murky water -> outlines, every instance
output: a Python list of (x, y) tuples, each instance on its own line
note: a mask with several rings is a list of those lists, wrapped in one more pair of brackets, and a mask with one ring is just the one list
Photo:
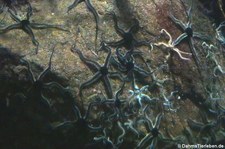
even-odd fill
[(0, 7), (0, 133), (1, 148), (14, 149), (42, 148), (51, 149), (64, 148), (69, 149), (73, 148), (122, 149), (167, 148), (178, 148), (182, 147), (191, 148), (197, 146), (184, 146), (194, 144), (224, 145), (225, 141), (225, 68), (224, 31), (225, 27), (224, 18), (224, 2), (219, 0), (213, 2), (197, 0), (186, 0), (182, 1), (168, 0), (144, 0), (140, 1), (132, 0), (117, 0), (113, 1), (105, 0), (66, 0), (62, 1), (52, 0), (35, 1), (1, 0)]

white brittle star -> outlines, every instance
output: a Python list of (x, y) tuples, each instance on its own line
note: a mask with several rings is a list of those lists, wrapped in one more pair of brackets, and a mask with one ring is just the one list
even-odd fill
[(137, 100), (137, 101), (142, 108), (142, 103), (140, 102), (144, 99), (150, 101), (152, 100), (149, 96), (143, 93), (143, 92), (147, 91), (147, 90), (149, 86), (150, 85), (146, 85), (140, 88), (136, 85), (135, 81), (134, 80), (133, 90), (129, 90), (129, 92), (130, 96), (128, 97), (129, 99), (133, 98), (133, 99)]
[(190, 53), (181, 51), (177, 48), (175, 47), (176, 45), (172, 40), (172, 38), (170, 34), (164, 29), (163, 29), (159, 32), (164, 33), (169, 37), (169, 39), (168, 43), (162, 42), (155, 43), (154, 45), (159, 46), (163, 45), (164, 46), (171, 49), (177, 53), (181, 59), (186, 60), (190, 60), (190, 58), (183, 57), (182, 54), (191, 55), (193, 54)]

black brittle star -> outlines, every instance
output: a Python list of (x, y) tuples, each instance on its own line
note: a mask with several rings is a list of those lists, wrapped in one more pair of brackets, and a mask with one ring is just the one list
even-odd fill
[(3, 34), (15, 29), (20, 29), (22, 30), (31, 37), (32, 43), (36, 46), (35, 50), (37, 55), (38, 51), (39, 43), (36, 39), (35, 37), (32, 29), (44, 29), (51, 28), (63, 31), (67, 31), (68, 33), (68, 30), (62, 28), (61, 25), (58, 25), (46, 24), (30, 22), (30, 18), (32, 15), (32, 7), (29, 7), (27, 11), (26, 18), (27, 19), (21, 19), (10, 10), (9, 11), (11, 18), (17, 23), (8, 26), (8, 27), (1, 29), (0, 27), (0, 34)]
[(71, 50), (73, 52), (78, 54), (82, 62), (84, 62), (89, 68), (93, 73), (95, 73), (93, 77), (80, 85), (79, 94), (81, 97), (82, 95), (82, 91), (83, 89), (96, 83), (100, 80), (102, 81), (108, 98), (112, 98), (113, 96), (111, 84), (109, 78), (109, 77), (113, 77), (117, 75), (118, 74), (112, 73), (114, 72), (109, 72), (108, 68), (109, 66), (110, 61), (109, 61), (111, 57), (111, 49), (109, 47), (105, 46), (103, 47), (106, 48), (107, 48), (109, 53), (108, 54), (104, 64), (102, 65), (101, 65), (96, 62), (92, 60), (87, 59), (78, 48), (73, 47)]
[[(111, 58), (110, 63), (116, 67), (119, 71), (124, 73), (127, 74), (128, 80), (132, 80), (134, 74), (138, 74), (137, 75), (142, 77), (145, 78), (150, 76), (150, 73), (137, 65), (134, 60), (134, 59), (133, 55), (137, 55), (136, 54), (141, 56), (140, 53), (135, 53), (131, 51), (127, 51), (124, 55), (120, 53), (119, 48), (117, 48), (116, 51), (116, 56), (118, 60), (118, 61), (113, 57)], [(141, 58), (143, 59), (142, 56)]]
[(94, 106), (100, 104), (97, 102), (90, 102), (88, 106), (88, 108), (84, 116), (82, 116), (80, 111), (78, 107), (75, 104), (73, 107), (74, 112), (77, 118), (77, 121), (75, 122), (78, 127), (78, 128), (82, 128), (82, 130), (84, 130), (88, 128), (88, 129), (97, 131), (101, 129), (103, 127), (99, 126), (95, 127), (91, 125), (88, 124), (88, 117), (90, 113), (91, 108)]
[(74, 121), (65, 121), (56, 125), (53, 126), (53, 129), (57, 129), (64, 128), (69, 126), (73, 126), (73, 125), (77, 127), (75, 128), (79, 128), (78, 131), (83, 133), (89, 130), (93, 130), (97, 131), (101, 129), (103, 127), (99, 126), (93, 126), (90, 124), (89, 123), (88, 118), (90, 114), (90, 111), (92, 107), (97, 105), (100, 103), (96, 102), (90, 102), (84, 116), (83, 117), (78, 107), (74, 104), (72, 105), (73, 107), (73, 111), (76, 118), (76, 120)]
[[(87, 140), (83, 139), (84, 137), (86, 138), (90, 135), (87, 135), (91, 132), (97, 132), (102, 130), (102, 125), (100, 124), (94, 124), (92, 121), (91, 116), (92, 111), (91, 111), (94, 106), (98, 106), (99, 102), (93, 101), (95, 102), (90, 102), (86, 111), (84, 115), (82, 115), (81, 111), (74, 103), (72, 106), (73, 113), (75, 118), (75, 120), (66, 120), (62, 122), (54, 124), (52, 124), (53, 131), (54, 130), (58, 131), (60, 130), (62, 131), (69, 130), (71, 134), (70, 133), (70, 138), (74, 141), (73, 139), (78, 137), (81, 138), (79, 143), (85, 143), (81, 141), (85, 141)], [(79, 136), (77, 135), (78, 133), (79, 135)], [(96, 126), (97, 125), (99, 126)]]
[[(117, 119), (116, 123), (112, 124), (115, 131), (114, 132), (118, 133), (119, 128), (122, 131), (120, 135), (119, 134), (117, 138), (113, 138), (111, 141), (110, 136), (111, 138), (113, 134), (113, 137), (117, 137), (115, 136), (114, 135), (112, 131), (111, 135), (107, 135), (107, 128), (105, 128), (103, 129), (103, 133), (104, 135), (98, 137), (94, 137), (94, 140), (97, 142), (102, 142), (104, 146), (104, 148), (106, 148), (115, 149), (120, 148), (121, 144), (123, 143), (124, 137), (126, 133), (126, 131), (122, 123), (118, 120)], [(108, 132), (111, 131), (110, 129)]]
[[(210, 38), (199, 33), (194, 31), (192, 27), (192, 9), (193, 1), (191, 1), (191, 6), (187, 12), (185, 10), (185, 12), (187, 19), (187, 23), (185, 23), (177, 19), (174, 15), (170, 14), (169, 16), (172, 21), (181, 29), (182, 33), (173, 43), (174, 46), (178, 45), (180, 43), (185, 40), (186, 41), (187, 41), (191, 51), (192, 55), (193, 58), (195, 63), (198, 68), (199, 73), (202, 71), (200, 71), (201, 69), (200, 60), (199, 60), (197, 52), (195, 47), (193, 43), (193, 39), (198, 38), (196, 39), (206, 40), (210, 40)], [(181, 2), (184, 8), (185, 7), (183, 1), (181, 1)]]
[(99, 20), (99, 16), (97, 12), (93, 6), (92, 5), (90, 1), (91, 0), (76, 0), (72, 3), (74, 4), (71, 4), (68, 8), (67, 12), (68, 12), (72, 9), (76, 7), (79, 3), (84, 2), (86, 5), (89, 11), (91, 11), (91, 12), (93, 15), (95, 19), (96, 26), (96, 30), (95, 43), (95, 49), (97, 45), (98, 30)]
[(215, 117), (216, 115), (217, 119), (218, 119), (222, 118), (225, 119), (225, 108), (221, 105), (220, 104), (218, 101), (219, 100), (216, 100), (213, 106), (211, 106), (213, 107), (208, 110), (213, 114), (214, 114)]
[(121, 88), (117, 91), (116, 92), (115, 97), (112, 99), (107, 99), (102, 101), (102, 104), (107, 105), (109, 105), (113, 107), (113, 109), (114, 113), (108, 117), (106, 118), (109, 119), (111, 120), (111, 119), (116, 117), (117, 119), (121, 119), (124, 115), (122, 111), (122, 103), (123, 105), (126, 101), (120, 99), (119, 97), (122, 93), (125, 85), (125, 80), (122, 84)]
[(12, 0), (2, 0), (2, 7), (1, 5), (0, 11), (4, 11), (3, 10), (6, 6), (7, 8), (13, 10), (16, 14), (16, 6), (24, 5), (28, 5), (28, 7), (31, 7), (30, 3), (26, 0), (22, 1)]
[[(201, 143), (215, 143), (216, 139), (216, 134), (219, 130), (220, 128), (221, 122), (216, 120), (214, 121), (208, 121), (208, 120), (206, 115), (207, 114), (202, 112), (202, 121), (204, 122), (198, 122), (194, 120), (190, 119), (187, 120), (187, 122), (190, 128), (194, 131), (198, 132), (197, 135), (197, 139), (199, 138), (204, 139), (200, 141), (205, 141)], [(205, 137), (202, 137), (203, 136)]]
[(148, 132), (144, 138), (142, 138), (142, 139), (138, 144), (136, 148), (137, 149), (147, 148), (146, 147), (153, 149), (156, 148), (157, 143), (159, 140), (165, 142), (174, 142), (174, 140), (164, 137), (164, 136), (159, 129), (161, 120), (163, 116), (162, 112), (161, 114), (160, 112), (156, 117), (156, 119), (154, 125), (152, 121), (147, 115), (145, 111), (145, 117), (143, 121), (145, 123), (146, 123), (147, 128), (146, 128)]
[(27, 61), (23, 59), (21, 61), (26, 64), (28, 68), (28, 72), (29, 78), (31, 81), (31, 87), (28, 91), (28, 96), (27, 98), (32, 101), (37, 102), (41, 101), (45, 106), (49, 107), (53, 106), (52, 105), (48, 99), (43, 95), (43, 91), (52, 87), (58, 88), (61, 93), (64, 93), (67, 89), (63, 87), (63, 86), (56, 82), (52, 81), (53, 82), (44, 83), (43, 80), (46, 75), (51, 71), (51, 62), (53, 54), (55, 47), (54, 45), (52, 53), (50, 57), (49, 63), (47, 68), (42, 71), (36, 79), (31, 69), (30, 63)]
[(135, 38), (134, 34), (138, 32), (140, 27), (139, 26), (139, 21), (136, 19), (134, 20), (135, 22), (130, 28), (127, 32), (123, 30), (118, 26), (118, 22), (117, 17), (114, 12), (109, 13), (113, 16), (114, 23), (115, 23), (114, 27), (116, 31), (122, 38), (121, 40), (113, 42), (106, 42), (107, 45), (114, 47), (124, 47), (128, 50), (129, 50), (133, 51), (135, 47), (144, 46), (142, 45), (146, 46), (150, 46), (150, 43), (146, 41), (139, 41)]
[(0, 9), (0, 12), (3, 12), (3, 10), (5, 7), (10, 8), (14, 10), (16, 9), (12, 6), (16, 3), (15, 2), (14, 0), (2, 0), (2, 5)]

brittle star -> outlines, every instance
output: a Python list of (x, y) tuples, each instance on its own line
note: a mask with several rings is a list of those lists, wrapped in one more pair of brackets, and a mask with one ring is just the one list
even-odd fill
[(120, 99), (119, 97), (122, 93), (125, 85), (125, 81), (124, 81), (121, 87), (118, 91), (116, 91), (115, 97), (113, 99), (109, 99), (102, 101), (102, 104), (109, 105), (111, 105), (113, 107), (114, 113), (107, 118), (109, 119), (117, 117), (115, 118), (119, 119), (117, 118), (121, 119), (123, 115), (123, 112), (121, 111), (121, 107), (124, 102), (125, 104), (125, 101)]
[(133, 133), (137, 135), (139, 139), (140, 134), (139, 131), (134, 127), (137, 125), (135, 120), (128, 119), (127, 122), (124, 123), (124, 125), (128, 128), (126, 129), (130, 129)]
[[(134, 98), (136, 100), (137, 100), (138, 103), (141, 108), (142, 106), (142, 100), (146, 100), (150, 101), (152, 100), (148, 95), (143, 93), (143, 92), (147, 91), (147, 90), (149, 86), (150, 85), (146, 85), (140, 88), (139, 88), (135, 82), (135, 78), (133, 82), (132, 81), (133, 85), (133, 90), (129, 90), (129, 92), (130, 96), (128, 97), (129, 99)], [(130, 103), (132, 102), (131, 100)]]
[(223, 29), (225, 26), (225, 21), (221, 22), (220, 24), (216, 29), (217, 36), (216, 37), (221, 43), (223, 46), (225, 43), (225, 38), (223, 32), (224, 29)]
[(150, 73), (147, 71), (139, 67), (135, 62), (133, 57), (134, 53), (130, 51), (126, 52), (126, 54), (124, 54), (124, 55), (120, 53), (119, 48), (116, 49), (116, 54), (118, 61), (113, 57), (111, 58), (110, 63), (114, 66), (121, 72), (125, 73), (127, 76), (128, 80), (132, 80), (135, 73), (136, 74), (137, 74), (142, 77), (145, 78), (150, 76)]
[(51, 71), (51, 62), (55, 47), (56, 46), (54, 46), (51, 54), (49, 62), (48, 67), (41, 72), (37, 78), (36, 79), (31, 69), (30, 64), (30, 63), (23, 59), (21, 61), (25, 63), (27, 65), (28, 69), (28, 73), (31, 80), (32, 86), (28, 91), (28, 98), (33, 99), (31, 100), (36, 99), (40, 100), (40, 98), (42, 102), (49, 107), (51, 107), (51, 103), (50, 102), (42, 93), (44, 89), (51, 87), (56, 87), (62, 93), (63, 93), (68, 89), (66, 88), (65, 88), (61, 85), (59, 83), (52, 81), (54, 82), (44, 83), (43, 81), (44, 77)]
[(3, 10), (6, 6), (8, 9), (12, 9), (16, 14), (16, 4), (17, 6), (20, 5), (24, 5), (25, 4), (29, 6), (27, 7), (31, 7), (31, 4), (26, 0), (25, 0), (21, 2), (22, 1), (10, 0), (2, 0), (3, 3), (0, 9), (0, 11), (4, 11)]
[(6, 7), (8, 7), (8, 10), (10, 8), (14, 10), (15, 12), (15, 8), (13, 6), (15, 3), (15, 1), (9, 0), (3, 0), (2, 3), (0, 10), (0, 14), (5, 10), (2, 10)]
[(214, 65), (213, 73), (215, 77), (218, 77), (218, 74), (216, 73), (222, 73), (220, 74), (225, 75), (225, 69), (224, 71), (221, 65), (220, 65), (216, 58), (215, 54), (213, 52), (209, 51), (208, 52), (208, 53), (206, 57), (207, 58), (208, 58), (213, 62), (215, 66)]
[[(99, 142), (101, 141), (104, 145), (108, 145), (107, 146), (106, 148), (115, 149), (119, 148), (122, 143), (123, 143), (123, 139), (126, 133), (125, 129), (123, 127), (121, 122), (119, 121), (117, 121), (118, 128), (123, 132), (116, 138), (118, 139), (114, 139), (115, 141), (115, 142), (114, 144), (112, 140), (110, 140), (110, 137), (107, 137), (106, 130), (106, 128), (104, 128), (103, 133), (104, 135), (103, 136), (95, 137), (94, 138), (95, 141)], [(114, 130), (116, 126), (113, 126)], [(117, 131), (119, 130), (117, 129), (116, 129)]]
[(147, 63), (148, 68), (151, 73), (150, 72), (150, 76), (152, 80), (152, 81), (149, 87), (149, 89), (155, 89), (159, 87), (159, 91), (163, 91), (164, 90), (164, 86), (163, 85), (166, 81), (170, 81), (172, 79), (167, 78), (163, 79), (159, 79), (157, 78), (157, 74), (154, 74), (158, 71), (159, 71), (165, 67), (167, 67), (167, 65), (163, 64), (159, 66), (157, 66), (159, 67), (153, 70)]
[(38, 51), (39, 42), (36, 39), (32, 30), (33, 29), (43, 29), (52, 28), (68, 32), (68, 30), (62, 28), (61, 25), (54, 25), (48, 24), (36, 23), (30, 22), (30, 18), (32, 15), (32, 9), (33, 8), (29, 7), (26, 15), (26, 19), (21, 19), (17, 16), (10, 10), (9, 11), (11, 17), (15, 22), (16, 20), (16, 24), (9, 25), (8, 27), (1, 29), (0, 30), (0, 34), (3, 34), (8, 32), (14, 29), (20, 29), (22, 30), (31, 37), (32, 43), (36, 46), (35, 50), (37, 55)]
[[(16, 14), (17, 14), (16, 7), (17, 6), (26, 4), (27, 6), (28, 4), (29, 9), (33, 9), (32, 8), (31, 4), (27, 1), (26, 0), (21, 4), (14, 0), (3, 0), (3, 4), (1, 6), (0, 10), (0, 14), (5, 11), (4, 10), (5, 7), (7, 12), (9, 9), (11, 10)], [(5, 17), (7, 13), (5, 13), (5, 14), (1, 20), (0, 23), (1, 24)]]
[(117, 147), (116, 146), (112, 141), (112, 139), (111, 141), (109, 136), (108, 138), (106, 131), (106, 127), (105, 129), (104, 127), (103, 132), (104, 135), (98, 137), (94, 137), (93, 140), (97, 142), (102, 142), (103, 146), (103, 147), (112, 149), (116, 149)]
[(208, 120), (205, 113), (204, 112), (202, 116), (203, 124), (202, 122), (198, 122), (194, 120), (188, 119), (187, 122), (190, 128), (193, 129), (193, 130), (198, 132), (197, 137), (198, 138), (202, 138), (199, 136), (203, 136), (203, 134), (205, 138), (207, 136), (211, 138), (206, 140), (210, 142), (203, 142), (204, 143), (214, 143), (216, 140), (216, 133), (219, 129), (219, 121), (215, 120), (217, 121), (208, 121)]
[(171, 49), (177, 53), (181, 59), (185, 60), (189, 60), (191, 59), (182, 56), (182, 54), (191, 55), (193, 54), (190, 53), (181, 51), (177, 48), (175, 46), (174, 41), (173, 43), (172, 38), (170, 34), (164, 29), (163, 29), (159, 32), (164, 33), (169, 37), (169, 39), (168, 43), (162, 42), (155, 43), (154, 45), (159, 46), (163, 45), (164, 46)]
[(174, 95), (174, 94), (178, 92), (179, 91), (172, 91), (168, 97), (167, 98), (164, 92), (165, 91), (162, 91), (162, 95), (164, 100), (163, 105), (165, 106), (165, 110), (172, 111), (170, 112), (175, 112), (178, 110), (176, 109), (175, 109), (173, 105), (172, 98)]
[(160, 131), (159, 129), (161, 120), (163, 116), (162, 112), (161, 114), (160, 112), (156, 117), (155, 123), (153, 123), (151, 119), (145, 114), (145, 116), (144, 120), (141, 120), (148, 125), (145, 125), (149, 127), (146, 128), (148, 132), (144, 138), (142, 138), (142, 139), (138, 144), (136, 148), (136, 149), (140, 149), (145, 148), (148, 146), (148, 148), (154, 149), (156, 146), (158, 139), (162, 141), (166, 141), (168, 142), (173, 140), (169, 139), (166, 139)]
[(214, 50), (217, 49), (213, 44), (209, 44), (205, 42), (202, 43), (202, 49), (203, 47), (205, 54), (206, 52), (206, 59), (208, 57), (211, 52), (213, 52), (213, 48)]
[(105, 46), (104, 48), (107, 48), (109, 52), (106, 59), (104, 64), (102, 65), (101, 65), (96, 62), (92, 60), (87, 59), (78, 48), (73, 47), (71, 50), (71, 51), (75, 53), (76, 52), (79, 56), (82, 62), (84, 62), (89, 68), (94, 73), (95, 73), (93, 77), (80, 85), (79, 94), (81, 97), (82, 95), (82, 90), (87, 87), (96, 83), (100, 80), (102, 81), (108, 98), (112, 98), (113, 96), (111, 84), (109, 78), (110, 77), (117, 77), (118, 74), (117, 73), (109, 72), (109, 70), (108, 69), (111, 56), (111, 49), (109, 47)]
[(90, 113), (91, 108), (95, 105), (97, 105), (100, 103), (96, 102), (90, 102), (88, 106), (88, 108), (84, 116), (82, 116), (80, 111), (77, 106), (74, 105), (73, 109), (75, 114), (76, 114), (77, 120), (76, 122), (78, 126), (78, 128), (82, 128), (84, 129), (88, 128), (88, 129), (97, 131), (101, 129), (103, 127), (101, 126), (93, 126), (88, 124), (88, 117), (91, 112)]
[(146, 46), (150, 46), (150, 44), (146, 41), (138, 41), (134, 36), (135, 33), (138, 32), (139, 28), (139, 23), (137, 19), (135, 19), (135, 22), (130, 28), (127, 32), (123, 30), (118, 26), (118, 22), (117, 17), (114, 12), (109, 13), (113, 16), (114, 23), (115, 23), (114, 27), (116, 31), (122, 38), (121, 40), (114, 42), (107, 42), (107, 45), (114, 47), (124, 47), (128, 50), (129, 50), (133, 51), (135, 46), (136, 47), (137, 47), (145, 45)]
[(219, 100), (216, 100), (213, 107), (208, 110), (218, 118), (216, 119), (220, 119), (224, 117), (225, 119), (225, 107), (224, 107), (221, 105), (220, 104), (218, 101)]
[[(187, 40), (192, 54), (194, 60), (196, 65), (198, 68), (199, 73), (201, 72), (200, 70), (201, 68), (200, 61), (198, 57), (198, 55), (195, 48), (193, 43), (193, 39), (196, 38), (205, 40), (209, 40), (209, 37), (199, 34), (201, 33), (195, 32), (193, 31), (191, 19), (192, 19), (192, 7), (193, 3), (191, 0), (191, 6), (187, 12), (185, 10), (187, 18), (187, 23), (183, 23), (183, 22), (179, 20), (171, 14), (169, 16), (172, 21), (180, 28), (183, 33), (173, 42), (174, 47), (175, 46), (182, 42), (183, 40)], [(181, 0), (183, 7), (184, 5), (184, 4)]]
[(92, 5), (90, 1), (91, 0), (76, 0), (72, 3), (74, 4), (71, 4), (68, 8), (67, 13), (72, 9), (76, 7), (79, 3), (84, 2), (85, 2), (86, 5), (88, 9), (88, 11), (89, 9), (94, 16), (96, 25), (96, 29), (95, 44), (95, 49), (97, 45), (98, 30), (99, 20), (99, 16), (97, 12), (93, 6)]
[(93, 126), (91, 123), (90, 125), (88, 119), (91, 112), (91, 107), (92, 109), (94, 105), (95, 106), (99, 104), (98, 102), (90, 102), (86, 111), (83, 117), (81, 113), (81, 112), (78, 107), (74, 104), (72, 105), (73, 107), (73, 111), (76, 118), (76, 120), (72, 121), (65, 121), (60, 123), (56, 125), (52, 125), (53, 129), (57, 129), (64, 128), (70, 126), (77, 125), (75, 126), (80, 129), (77, 131), (83, 131), (81, 132), (89, 130), (93, 131), (97, 131), (102, 129), (102, 126)]

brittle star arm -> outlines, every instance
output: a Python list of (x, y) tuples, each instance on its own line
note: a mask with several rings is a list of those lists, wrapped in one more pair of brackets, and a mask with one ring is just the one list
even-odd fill
[(21, 29), (21, 24), (19, 23), (15, 24), (14, 24), (2, 29), (0, 27), (0, 34), (3, 34), (9, 32), (10, 30), (17, 29)]
[(122, 131), (122, 132), (123, 133), (118, 136), (116, 145), (120, 145), (123, 141), (123, 138), (126, 133), (125, 129), (123, 128), (121, 123), (119, 120), (117, 123), (119, 127)]
[(188, 119), (187, 122), (189, 127), (195, 131), (198, 131), (198, 136), (200, 134), (200, 130), (201, 130), (204, 124), (199, 122), (193, 121), (195, 120)]
[(213, 68), (213, 73), (215, 77), (218, 77), (218, 75), (216, 74), (218, 70), (221, 74), (225, 75), (225, 71), (222, 69), (221, 65), (217, 64), (217, 66), (215, 66), (214, 70)]
[(64, 87), (60, 84), (56, 82), (51, 82), (47, 83), (44, 83), (45, 86), (52, 87), (50, 86), (55, 87), (61, 90), (65, 90), (65, 91), (69, 89), (66, 87)]
[[(102, 80), (106, 93), (109, 98), (112, 98), (113, 96), (111, 85), (109, 80), (108, 75), (109, 73), (107, 72), (106, 74), (102, 74)], [(108, 67), (110, 63), (111, 55), (112, 55), (111, 50), (109, 47), (105, 46), (101, 48), (104, 48), (109, 52), (105, 61), (104, 65), (103, 66), (102, 65), (100, 69), (106, 69), (108, 72)]]
[(217, 36), (215, 37), (223, 44), (225, 44), (225, 38), (222, 31), (222, 27), (224, 27), (225, 25), (225, 21), (224, 21), (221, 23), (220, 24), (216, 29)]
[(71, 48), (71, 50), (74, 54), (76, 52), (83, 63), (85, 63), (89, 68), (90, 69), (95, 73), (97, 70), (98, 72), (98, 70), (101, 66), (96, 62), (89, 59), (84, 56), (80, 49), (76, 48), (73, 46), (73, 48)]
[(34, 29), (43, 29), (50, 28), (59, 30), (69, 32), (69, 31), (63, 28), (62, 25), (55, 25), (49, 24), (35, 23), (30, 23), (30, 27)]
[(177, 25), (183, 30), (187, 29), (186, 28), (186, 25), (181, 21), (176, 18), (175, 16), (170, 13), (169, 18)]
[(73, 111), (77, 119), (83, 118), (82, 117), (81, 113), (79, 109), (76, 105), (75, 105), (73, 105)]
[(197, 52), (193, 44), (193, 39), (189, 39), (191, 40), (188, 40), (188, 42), (192, 55), (196, 65), (198, 68), (199, 74), (201, 71), (200, 70), (201, 68), (200, 61), (198, 57)]
[(151, 99), (148, 95), (144, 94), (141, 93), (141, 94), (137, 96), (137, 99), (140, 106), (142, 107), (142, 102), (140, 102), (144, 99), (148, 99), (146, 100), (151, 101)]
[(193, 54), (181, 51), (177, 48), (173, 48), (174, 51), (179, 55), (181, 59), (186, 60), (191, 60), (188, 58), (186, 58), (181, 55), (182, 54), (192, 55)]
[[(196, 65), (197, 65), (199, 73), (200, 73), (200, 61), (197, 55), (197, 53), (193, 44), (193, 40), (191, 37), (188, 41), (188, 43), (191, 51), (190, 55), (191, 54), (194, 60)], [(178, 45), (180, 42), (188, 37), (187, 33), (184, 33), (180, 35), (173, 43), (174, 46)]]
[(104, 80), (102, 80), (106, 93), (108, 97), (108, 98), (112, 98), (113, 96), (112, 89), (108, 76), (106, 75), (105, 77), (104, 75), (102, 79)]
[(112, 53), (110, 48), (106, 46), (103, 48), (107, 48), (105, 49), (109, 52), (106, 58), (105, 62), (103, 66), (104, 67), (108, 68), (109, 64), (110, 64), (110, 60), (112, 56)]
[(30, 66), (30, 63), (27, 61), (23, 59), (21, 59), (22, 62), (26, 64), (28, 68), (28, 72), (29, 78), (31, 78), (32, 85), (35, 81), (36, 83), (36, 78), (35, 78)]
[[(134, 36), (133, 35), (133, 39), (134, 45), (135, 47), (146, 46), (150, 47), (150, 42), (143, 40), (139, 40)], [(134, 23), (135, 22), (130, 28), (128, 32), (129, 33), (134, 33), (138, 32), (140, 28), (139, 23), (140, 22), (136, 19), (134, 19)]]
[(104, 128), (103, 131), (104, 136), (94, 137), (93, 140), (97, 142), (98, 142), (102, 141), (105, 146), (106, 144), (109, 148), (116, 149), (117, 148), (114, 144), (110, 139), (111, 138), (107, 137), (106, 130), (106, 128)]
[(109, 74), (108, 74), (110, 78), (116, 78), (122, 81), (124, 81), (125, 78), (118, 72), (109, 72)]
[[(126, 35), (125, 31), (122, 30), (118, 25), (118, 21), (116, 16), (114, 12), (112, 12), (109, 14), (113, 16), (114, 23), (114, 27), (117, 33), (122, 37), (124, 37), (125, 33)], [(112, 42), (106, 42), (106, 44), (114, 47), (118, 47), (123, 45), (125, 41), (124, 38), (118, 41)]]
[(84, 116), (82, 117), (86, 120), (87, 120), (89, 116), (90, 112), (91, 114), (91, 109), (94, 105), (98, 105), (100, 103), (97, 101), (93, 101), (95, 102), (90, 102)]
[(95, 42), (95, 47), (97, 43), (96, 42), (97, 42), (98, 32), (99, 17), (98, 13), (97, 12), (93, 6), (92, 5), (90, 1), (91, 0), (85, 0), (85, 2), (87, 6), (87, 7), (92, 13), (95, 19), (96, 27), (96, 31)]
[(197, 32), (193, 32), (193, 37), (196, 38), (206, 41), (212, 40), (211, 39), (209, 36), (203, 35)]
[(118, 22), (117, 17), (114, 12), (111, 12), (111, 14), (113, 17), (114, 23), (115, 23), (114, 27), (116, 31), (119, 35), (123, 37), (125, 35), (125, 31), (124, 31), (118, 26)]
[(181, 40), (182, 41), (188, 37), (189, 36), (185, 33), (183, 33), (179, 36), (178, 36), (176, 40), (171, 43), (175, 46), (179, 44), (180, 42), (181, 44)]
[(50, 101), (41, 93), (41, 98), (43, 102), (43, 103), (49, 107), (53, 106), (52, 105)]
[(128, 122), (125, 122), (124, 125), (127, 126), (128, 130), (129, 129), (138, 136), (139, 139), (139, 135), (140, 135), (137, 129), (135, 127), (134, 129), (135, 122), (132, 120), (128, 119)]
[(9, 8), (8, 12), (10, 13), (10, 17), (15, 21), (18, 23), (22, 22), (21, 21)]
[(93, 77), (80, 85), (79, 92), (79, 96), (82, 96), (82, 90), (87, 87), (99, 81), (102, 76), (102, 75), (99, 71), (95, 73)]
[(33, 9), (30, 3), (28, 2), (27, 14), (26, 15), (27, 20), (29, 20), (33, 13)]
[(149, 142), (153, 142), (152, 141), (154, 138), (151, 133), (150, 131), (147, 135), (146, 133), (146, 136), (143, 138), (141, 140), (138, 144), (136, 148), (137, 149), (141, 149), (145, 146), (147, 146), (145, 145)]
[(149, 49), (152, 49), (152, 46), (150, 42), (142, 40), (137, 40), (134, 36), (134, 45), (135, 47), (148, 46)]
[(146, 117), (149, 121), (150, 123), (150, 125), (149, 125), (152, 130), (154, 128), (159, 129), (162, 117), (164, 116), (162, 115), (164, 114), (160, 113), (156, 116), (156, 119), (154, 125), (151, 119), (147, 117), (147, 114)]
[(147, 71), (141, 68), (136, 65), (134, 65), (134, 71), (138, 72), (140, 74), (145, 77), (151, 76), (149, 75), (152, 74)]
[(113, 42), (115, 41), (110, 42), (106, 42), (107, 45), (114, 47), (122, 47), (123, 43), (124, 45), (125, 40), (123, 39), (122, 39), (118, 41)]
[(134, 19), (134, 23), (135, 22), (130, 28), (128, 32), (133, 33), (137, 32), (138, 31), (140, 27), (139, 26), (139, 21), (136, 19)]
[[(117, 61), (114, 57), (111, 57), (110, 62), (110, 64), (114, 66), (115, 68), (116, 66), (116, 69), (120, 70), (118, 71), (125, 73), (123, 72), (127, 72), (127, 71), (126, 67), (121, 65), (121, 63)], [(110, 74), (111, 76), (111, 73)]]
[(48, 66), (37, 78), (37, 80), (39, 80), (43, 79), (44, 75), (45, 77), (47, 73), (51, 71), (52, 59), (55, 48), (55, 44), (53, 47), (53, 48), (49, 61)]
[(75, 0), (68, 8), (67, 13), (74, 8), (80, 3), (84, 1), (85, 0)]
[(39, 43), (36, 39), (31, 28), (29, 27), (31, 26), (26, 25), (24, 26), (23, 26), (22, 30), (30, 36), (33, 44), (37, 47), (36, 48), (35, 50), (37, 54), (38, 51)]

